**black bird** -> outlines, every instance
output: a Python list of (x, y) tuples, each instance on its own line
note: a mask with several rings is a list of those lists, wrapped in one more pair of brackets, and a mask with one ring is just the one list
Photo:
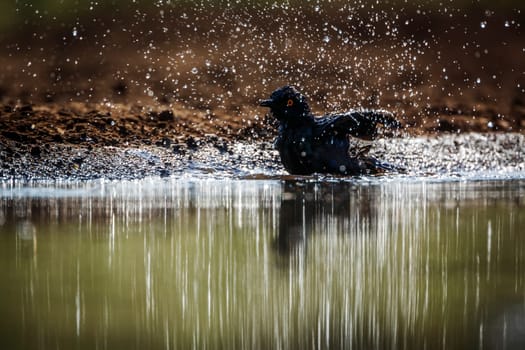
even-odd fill
[[(400, 128), (400, 124), (391, 113), (384, 111), (351, 111), (341, 114), (330, 114), (319, 117), (315, 117), (312, 113), (305, 96), (300, 93), (292, 86), (284, 86), (274, 91), (269, 99), (260, 101), (260, 106), (269, 107), (271, 113), (279, 123), (279, 132), (274, 144), (275, 148), (279, 151), (282, 163), (289, 173), (304, 175), (315, 173), (325, 173), (351, 175), (374, 174), (398, 170), (394, 167), (366, 155), (377, 133), (377, 123), (389, 128)], [(367, 145), (360, 144), (368, 139)]]

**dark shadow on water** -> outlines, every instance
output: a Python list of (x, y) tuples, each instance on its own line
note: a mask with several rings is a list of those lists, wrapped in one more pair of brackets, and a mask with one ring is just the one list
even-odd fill
[[(314, 182), (299, 180), (286, 180), (282, 184), (281, 206), (280, 204), (278, 233), (274, 242), (274, 247), (281, 257), (290, 257), (307, 248), (309, 236), (313, 234), (355, 234), (359, 225), (373, 225), (376, 214), (377, 188), (373, 186), (364, 186), (354, 185), (348, 182)], [(335, 232), (329, 222), (345, 222), (348, 230), (344, 232)]]

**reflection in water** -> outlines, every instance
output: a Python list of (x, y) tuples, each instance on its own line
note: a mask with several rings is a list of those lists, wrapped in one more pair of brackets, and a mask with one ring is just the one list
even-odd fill
[(293, 253), (306, 243), (308, 236), (313, 232), (341, 232), (336, 228), (322, 226), (335, 222), (340, 223), (344, 222), (347, 227), (355, 232), (361, 224), (369, 225), (373, 221), (372, 215), (375, 204), (374, 190), (367, 186), (358, 186), (343, 182), (330, 182), (326, 183), (308, 182), (297, 180), (283, 181), (279, 220), (279, 228), (276, 240), (276, 246), (281, 255), (289, 255)]
[(0, 348), (332, 348), (487, 348), (522, 348), (525, 341), (524, 321), (525, 315), (525, 242), (520, 235), (525, 222), (525, 185), (524, 181), (451, 183), (356, 182), (262, 181), (177, 181), (145, 180), (132, 182), (65, 184), (55, 188), (44, 184), (38, 189), (5, 186), (0, 189), (0, 314)]

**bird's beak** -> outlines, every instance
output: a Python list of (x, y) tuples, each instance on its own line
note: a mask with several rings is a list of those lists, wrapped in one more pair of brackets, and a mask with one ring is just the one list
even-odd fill
[(261, 100), (259, 103), (260, 106), (267, 107), (271, 107), (273, 103), (273, 100), (272, 99), (268, 99), (266, 100)]

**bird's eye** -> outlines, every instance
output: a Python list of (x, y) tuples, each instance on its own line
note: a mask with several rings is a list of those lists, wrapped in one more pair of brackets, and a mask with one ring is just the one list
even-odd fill
[(289, 107), (293, 106), (294, 103), (292, 99), (289, 99), (287, 102), (287, 106)]

